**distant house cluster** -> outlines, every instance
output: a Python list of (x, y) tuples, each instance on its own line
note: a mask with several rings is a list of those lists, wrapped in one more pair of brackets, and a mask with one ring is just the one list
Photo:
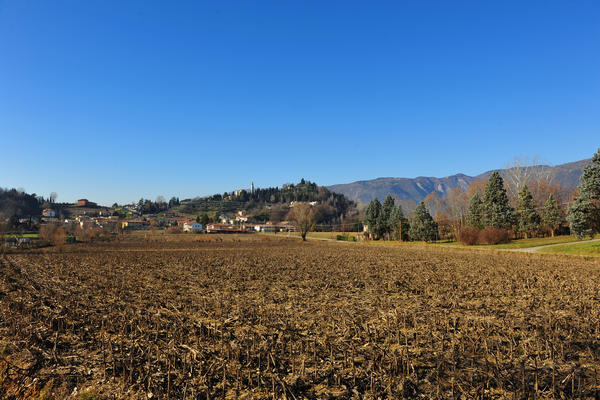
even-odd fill
[[(178, 216), (170, 212), (148, 213), (141, 208), (140, 203), (135, 203), (110, 207), (101, 207), (86, 198), (81, 198), (76, 203), (64, 208), (47, 208), (42, 211), (41, 223), (57, 223), (71, 229), (77, 228), (86, 229), (100, 229), (110, 232), (137, 231), (160, 229), (174, 229), (173, 232), (196, 233), (244, 233), (267, 232), (271, 233), (284, 232), (296, 232), (295, 226), (286, 221), (279, 223), (261, 223), (255, 220), (244, 210), (238, 211), (232, 214), (220, 214), (214, 223), (200, 223), (199, 217), (193, 218)], [(253, 183), (250, 192), (254, 190)], [(289, 206), (294, 207), (294, 201)], [(314, 201), (312, 205), (318, 205)]]

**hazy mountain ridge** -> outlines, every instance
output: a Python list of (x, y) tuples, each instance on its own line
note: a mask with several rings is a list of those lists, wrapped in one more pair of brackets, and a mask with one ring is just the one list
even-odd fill
[[(435, 191), (442, 195), (446, 194), (455, 187), (459, 187), (464, 190), (474, 181), (487, 177), (494, 171), (492, 170), (476, 176), (470, 176), (463, 174), (457, 174), (441, 178), (432, 177), (398, 178), (390, 177), (359, 181), (346, 184), (339, 184), (328, 186), (329, 190), (346, 195), (350, 200), (359, 201), (366, 203), (377, 197), (382, 200), (388, 193), (401, 199), (410, 199), (420, 203), (429, 193)], [(532, 168), (544, 168), (554, 184), (558, 183), (567, 188), (576, 188), (584, 167), (590, 163), (592, 159), (587, 159), (554, 166), (541, 165)], [(501, 175), (506, 175), (507, 169), (499, 169)]]

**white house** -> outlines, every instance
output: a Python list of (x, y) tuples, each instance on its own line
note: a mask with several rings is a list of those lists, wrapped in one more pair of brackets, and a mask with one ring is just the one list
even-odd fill
[(188, 222), (184, 223), (183, 227), (183, 231), (186, 232), (196, 232), (201, 231), (203, 227), (200, 223), (194, 221), (192, 222)]
[(54, 218), (56, 217), (56, 213), (55, 210), (47, 208), (42, 211), (42, 215), (45, 217)]

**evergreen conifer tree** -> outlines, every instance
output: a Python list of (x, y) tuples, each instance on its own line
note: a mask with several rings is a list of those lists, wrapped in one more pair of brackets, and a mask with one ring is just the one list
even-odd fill
[(407, 240), (408, 236), (408, 232), (409, 226), (407, 220), (404, 215), (401, 205), (397, 205), (393, 210), (390, 219), (390, 224), (392, 228), (391, 232), (392, 232), (393, 237), (399, 240)]
[(378, 239), (380, 217), (382, 210), (381, 202), (376, 198), (370, 202), (365, 212), (364, 219), (364, 223), (367, 227), (368, 231), (373, 235), (375, 239)]
[(549, 229), (550, 229), (552, 237), (554, 237), (556, 229), (559, 227), (563, 220), (559, 204), (558, 203), (553, 195), (549, 193), (549, 196), (542, 210), (542, 216), (541, 216), (543, 224)]
[(517, 230), (525, 235), (526, 239), (530, 235), (534, 235), (539, 230), (540, 224), (540, 217), (535, 208), (535, 204), (532, 196), (527, 186), (525, 184), (519, 194), (517, 202), (517, 210), (516, 214), (517, 218)]
[(422, 201), (416, 208), (410, 228), (409, 234), (412, 240), (420, 240), (428, 242), (435, 240), (438, 232), (438, 226), (426, 208), (424, 203)]
[(594, 205), (592, 200), (584, 196), (579, 195), (569, 207), (567, 219), (570, 224), (570, 229), (578, 238), (593, 237), (595, 233), (592, 222), (593, 220), (593, 213)]
[(572, 205), (570, 206), (567, 219), (570, 223), (571, 230), (577, 237), (581, 238), (587, 236), (591, 237), (595, 234), (600, 232), (600, 149), (594, 154), (591, 164), (585, 167), (581, 177), (578, 189), (578, 195)]
[(382, 206), (382, 210), (380, 216), (380, 220), (378, 224), (380, 228), (380, 233), (382, 238), (389, 238), (394, 228), (392, 219), (392, 215), (394, 211), (395, 207), (395, 202), (393, 197), (389, 193), (385, 199)]
[(510, 206), (506, 190), (504, 187), (503, 180), (498, 171), (494, 171), (491, 175), (486, 186), (483, 201), (483, 209), (484, 213), (483, 224), (487, 227), (494, 227), (506, 229), (510, 229), (512, 224), (512, 210)]
[(467, 218), (467, 225), (480, 229), (484, 228), (483, 222), (484, 212), (483, 203), (478, 193), (475, 193), (469, 202)]

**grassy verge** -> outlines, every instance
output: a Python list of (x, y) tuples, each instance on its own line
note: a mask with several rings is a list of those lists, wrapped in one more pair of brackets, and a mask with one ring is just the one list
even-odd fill
[(586, 256), (600, 256), (600, 241), (593, 241), (595, 242), (583, 243), (569, 244), (557, 246), (553, 246), (539, 250), (540, 253), (555, 254), (581, 255)]
[(562, 235), (564, 236), (559, 236), (543, 238), (522, 239), (512, 240), (508, 243), (493, 245), (476, 245), (470, 246), (464, 245), (459, 242), (438, 242), (435, 244), (440, 245), (461, 247), (470, 248), (479, 248), (502, 249), (512, 249), (527, 248), (550, 245), (573, 242), (580, 240), (571, 235)]
[[(324, 239), (337, 240), (337, 236), (339, 235), (351, 237), (355, 237), (357, 236), (356, 232), (310, 232), (306, 234), (308, 239)], [(281, 236), (296, 236), (300, 237), (300, 232), (279, 232), (274, 235)]]
[(25, 234), (10, 234), (5, 236), (8, 237), (12, 237), (19, 238), (17, 237), (32, 238), (39, 238), (39, 234), (35, 233), (27, 233)]

